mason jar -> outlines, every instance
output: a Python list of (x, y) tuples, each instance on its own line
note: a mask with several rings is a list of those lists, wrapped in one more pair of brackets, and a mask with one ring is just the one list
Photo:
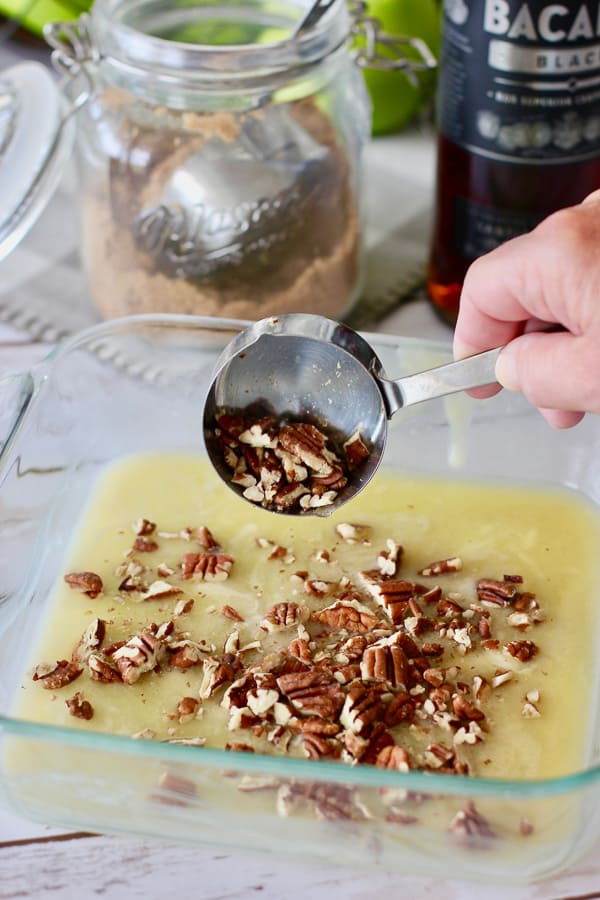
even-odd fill
[[(74, 23), (56, 23), (45, 29), (55, 65), (67, 75), (65, 91), (77, 107), (76, 151), (81, 207), (81, 253), (92, 302), (103, 318), (139, 313), (168, 312), (254, 319), (279, 313), (311, 312), (342, 319), (360, 295), (364, 232), (361, 196), (361, 154), (371, 132), (370, 104), (360, 66), (374, 55), (379, 33), (375, 22), (365, 17), (364, 4), (337, 0), (321, 0), (316, 16), (309, 15), (315, 0), (96, 0), (90, 13)], [(425, 47), (422, 65), (397, 56), (394, 67), (430, 67)], [(362, 50), (356, 50), (358, 31), (363, 31)]]

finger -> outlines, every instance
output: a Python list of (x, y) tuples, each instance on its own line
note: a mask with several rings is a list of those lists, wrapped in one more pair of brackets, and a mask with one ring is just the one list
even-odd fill
[(578, 412), (552, 409), (542, 408), (540, 411), (549, 424), (556, 429), (566, 429), (572, 427), (580, 422), (584, 416), (584, 412)]
[(500, 384), (509, 389), (522, 391), (532, 404), (540, 408), (581, 412), (600, 412), (600, 357), (592, 340), (565, 332), (544, 333), (536, 332), (521, 335), (504, 348), (499, 357), (496, 367), (496, 376)]
[(454, 335), (454, 352), (456, 358), (462, 358), (485, 349), (506, 344), (520, 333), (530, 319), (556, 324), (555, 316), (549, 316), (541, 299), (543, 293), (540, 282), (539, 267), (536, 262), (539, 251), (531, 235), (525, 235), (505, 243), (491, 253), (474, 262), (467, 272), (460, 300), (459, 313)]

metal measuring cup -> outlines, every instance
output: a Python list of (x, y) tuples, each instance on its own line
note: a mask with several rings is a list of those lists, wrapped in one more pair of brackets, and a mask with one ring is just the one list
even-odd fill
[[(215, 433), (215, 421), (221, 411), (251, 411), (255, 416), (270, 415), (280, 419), (311, 422), (339, 442), (359, 432), (370, 453), (329, 505), (303, 510), (302, 514), (328, 515), (351, 499), (367, 485), (379, 467), (386, 444), (389, 419), (401, 408), (427, 400), (495, 382), (495, 362), (502, 348), (496, 348), (471, 357), (399, 379), (389, 379), (384, 376), (382, 363), (367, 340), (344, 324), (313, 314), (287, 314), (258, 321), (241, 331), (227, 346), (218, 359), (205, 402), (203, 418), (204, 439), (208, 455), (216, 471), (230, 488), (240, 493), (232, 481), (232, 472), (224, 461), (223, 450)], [(299, 510), (278, 510), (293, 513)]]

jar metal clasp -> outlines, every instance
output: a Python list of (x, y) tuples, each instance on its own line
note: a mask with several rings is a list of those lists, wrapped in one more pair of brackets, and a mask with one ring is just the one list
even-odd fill
[[(437, 68), (437, 60), (425, 41), (415, 36), (392, 35), (385, 32), (379, 19), (368, 15), (367, 4), (362, 0), (350, 0), (350, 9), (353, 22), (352, 33), (354, 37), (363, 41), (365, 46), (355, 47), (351, 52), (354, 62), (361, 68), (365, 68), (392, 71), (402, 71), (414, 86), (418, 86), (417, 72), (428, 71)], [(407, 46), (416, 52), (416, 58), (408, 58), (405, 53)]]
[(70, 90), (70, 105), (67, 115), (69, 117), (87, 103), (94, 92), (94, 81), (86, 63), (95, 62), (100, 58), (91, 35), (90, 18), (86, 12), (73, 21), (60, 21), (48, 23), (43, 28), (44, 38), (52, 49), (51, 60), (56, 71), (63, 76), (63, 83), (70, 85), (82, 79), (78, 92)]

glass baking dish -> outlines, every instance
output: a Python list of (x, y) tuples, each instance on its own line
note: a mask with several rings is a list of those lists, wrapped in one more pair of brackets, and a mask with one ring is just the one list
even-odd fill
[[(497, 780), (414, 771), (408, 772), (161, 743), (33, 723), (15, 718), (11, 710), (36, 627), (63, 560), (72, 527), (101, 469), (117, 458), (150, 450), (202, 452), (201, 411), (210, 376), (221, 349), (244, 325), (238, 321), (176, 316), (139, 316), (98, 325), (69, 339), (31, 371), (0, 378), (0, 733), (0, 801), (18, 814), (79, 829), (146, 835), (185, 842), (251, 848), (315, 860), (436, 876), (522, 882), (548, 877), (570, 864), (600, 833), (598, 721), (594, 721), (586, 769), (549, 780)], [(600, 418), (588, 417), (576, 429), (555, 433), (521, 397), (504, 392), (485, 403), (460, 395), (407, 409), (393, 418), (384, 462), (387, 467), (443, 476), (568, 487), (596, 506), (600, 503)], [(391, 378), (449, 360), (451, 348), (443, 344), (373, 334), (367, 336)], [(385, 792), (396, 792), (419, 807), (419, 815), (395, 826), (373, 815), (362, 815)], [(270, 787), (275, 784), (311, 800), (294, 816), (280, 816)], [(495, 822), (495, 839), (489, 842), (483, 821)], [(448, 829), (458, 813), (462, 828)], [(522, 824), (535, 819), (533, 835)]]

